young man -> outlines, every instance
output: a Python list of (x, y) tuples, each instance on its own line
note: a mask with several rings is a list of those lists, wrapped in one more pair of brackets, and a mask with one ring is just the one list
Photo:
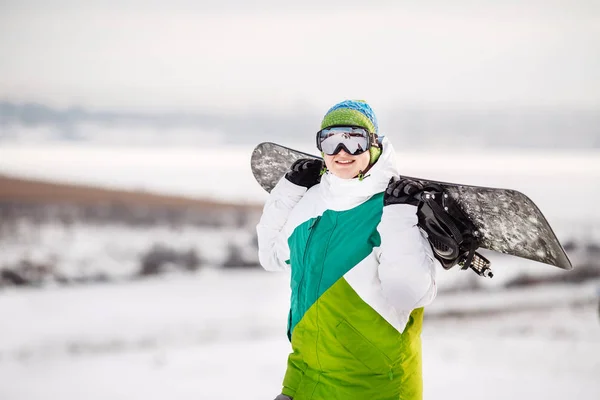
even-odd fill
[(420, 337), (424, 306), (429, 305), (436, 295), (435, 260), (428, 242), (417, 227), (417, 194), (423, 189), (417, 182), (398, 178), (394, 149), (387, 139), (379, 136), (376, 117), (366, 102), (348, 100), (335, 105), (325, 115), (316, 139), (324, 160), (298, 160), (272, 191), (257, 228), (259, 243), (259, 259), (264, 268), (270, 271), (291, 269), (291, 301), (287, 328), (293, 351), (289, 356), (282, 392), (276, 399), (422, 399), (421, 350)]

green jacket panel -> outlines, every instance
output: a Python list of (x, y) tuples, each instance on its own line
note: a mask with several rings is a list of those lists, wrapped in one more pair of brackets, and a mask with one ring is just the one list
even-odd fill
[(383, 203), (383, 193), (379, 193), (359, 206), (345, 211), (337, 211), (327, 210), (320, 216), (310, 219), (297, 227), (289, 238), (291, 274), (291, 298), (289, 335), (305, 313), (315, 302), (319, 297), (347, 272), (372, 252), (373, 248), (380, 245), (380, 238), (376, 228), (381, 218)]
[(388, 399), (417, 400), (422, 398), (421, 332), (423, 313), (422, 307), (413, 311), (404, 332), (400, 333), (360, 298), (342, 277), (311, 306), (292, 334), (292, 344), (293, 352), (289, 357), (283, 392), (296, 400), (313, 399), (355, 399), (384, 400)]

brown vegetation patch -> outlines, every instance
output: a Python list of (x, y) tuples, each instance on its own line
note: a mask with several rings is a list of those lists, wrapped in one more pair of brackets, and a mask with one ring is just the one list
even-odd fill
[(118, 204), (124, 206), (154, 208), (209, 210), (220, 212), (234, 210), (256, 211), (260, 209), (260, 205), (242, 205), (216, 201), (158, 194), (141, 191), (133, 191), (109, 189), (83, 185), (77, 185), (11, 177), (0, 175), (0, 203), (58, 204), (65, 203), (76, 205), (101, 205)]

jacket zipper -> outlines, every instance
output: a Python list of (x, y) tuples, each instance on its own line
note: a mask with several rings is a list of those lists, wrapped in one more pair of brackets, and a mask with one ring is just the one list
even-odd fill
[(321, 216), (317, 216), (311, 224), (309, 228), (309, 236), (308, 236), (303, 257), (303, 263), (302, 267), (303, 269), (302, 273), (302, 277), (298, 285), (298, 296), (299, 304), (304, 305), (305, 300), (303, 299), (301, 295), (304, 291), (303, 290), (303, 286), (304, 278), (306, 274), (308, 252), (313, 236), (315, 230), (317, 225), (320, 220)]

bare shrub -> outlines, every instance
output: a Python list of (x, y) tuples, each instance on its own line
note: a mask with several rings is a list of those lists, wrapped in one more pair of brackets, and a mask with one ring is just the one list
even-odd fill
[(138, 275), (144, 276), (153, 275), (157, 275), (166, 272), (171, 267), (178, 268), (187, 271), (195, 271), (199, 269), (202, 263), (200, 258), (194, 249), (182, 252), (173, 249), (161, 244), (155, 244), (152, 248), (142, 255), (140, 268)]
[(251, 259), (246, 255), (244, 253), (242, 247), (234, 243), (229, 243), (228, 247), (227, 256), (222, 265), (225, 268), (255, 268), (260, 266), (257, 258)]
[(54, 279), (55, 271), (55, 265), (48, 263), (44, 263), (34, 262), (27, 259), (23, 259), (15, 264), (4, 268), (0, 272), (0, 286), (7, 286), (11, 285), (18, 286), (38, 286), (46, 282)]

